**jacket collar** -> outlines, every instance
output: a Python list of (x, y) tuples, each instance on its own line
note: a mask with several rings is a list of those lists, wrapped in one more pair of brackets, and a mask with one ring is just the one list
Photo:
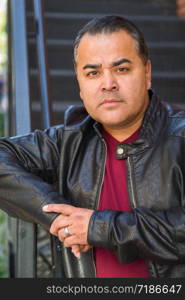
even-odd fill
[[(127, 156), (135, 154), (139, 152), (141, 152), (150, 147), (154, 144), (162, 133), (166, 126), (167, 116), (167, 112), (165, 107), (162, 103), (157, 95), (151, 90), (149, 90), (150, 101), (147, 109), (145, 113), (144, 117), (140, 131), (139, 138), (134, 142), (119, 144), (119, 148), (120, 146), (124, 149), (123, 154), (116, 158), (121, 159), (126, 158)], [(95, 121), (94, 127), (99, 136), (101, 136), (100, 128), (100, 124), (96, 123)]]
[[(139, 137), (137, 141), (130, 143), (122, 144), (125, 149), (123, 158), (131, 154), (135, 154), (136, 151), (142, 151), (147, 148), (151, 146), (155, 143), (158, 138), (162, 133), (162, 131), (165, 127), (167, 116), (166, 108), (162, 103), (157, 95), (151, 90), (149, 90), (150, 101), (147, 109), (145, 113), (141, 128)], [(65, 130), (82, 131), (88, 128), (93, 126), (97, 134), (102, 138), (100, 130), (101, 124), (93, 120), (88, 114), (85, 109), (83, 105), (74, 106), (72, 105), (65, 111), (64, 120), (64, 126)]]
[(145, 113), (140, 132), (139, 140), (144, 140), (144, 143), (149, 146), (155, 143), (158, 138), (162, 133), (165, 128), (168, 114), (167, 115), (167, 110), (165, 106), (160, 100), (158, 96), (151, 90), (149, 90), (150, 101), (147, 109)]

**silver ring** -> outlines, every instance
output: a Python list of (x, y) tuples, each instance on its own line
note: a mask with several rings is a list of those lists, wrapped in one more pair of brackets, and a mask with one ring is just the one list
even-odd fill
[(66, 227), (65, 226), (64, 231), (65, 236), (69, 236), (70, 234), (68, 227)]

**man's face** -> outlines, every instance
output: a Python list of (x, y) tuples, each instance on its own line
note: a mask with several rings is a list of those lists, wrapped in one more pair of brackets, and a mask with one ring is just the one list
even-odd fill
[(176, 3), (177, 15), (182, 18), (185, 19), (185, 0), (177, 0)]
[(148, 94), (147, 90), (150, 88), (151, 72), (150, 61), (145, 65), (138, 54), (135, 42), (127, 32), (122, 30), (109, 34), (99, 34), (93, 35), (85, 34), (80, 42), (77, 52), (76, 59), (76, 67), (77, 77), (80, 89), (80, 96), (88, 113), (96, 120), (102, 124), (106, 128), (124, 128), (132, 126), (136, 122), (143, 118), (144, 113), (148, 104)]

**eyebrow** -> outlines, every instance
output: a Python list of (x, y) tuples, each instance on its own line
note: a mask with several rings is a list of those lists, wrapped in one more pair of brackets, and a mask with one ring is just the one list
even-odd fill
[(124, 58), (120, 59), (119, 60), (112, 63), (112, 66), (119, 66), (120, 64), (127, 63), (131, 63), (129, 64), (133, 63), (128, 59)]
[(102, 66), (100, 65), (102, 64), (86, 64), (83, 68), (84, 70), (88, 68), (92, 69), (96, 69)]
[[(126, 63), (130, 63), (130, 64), (132, 63), (129, 59), (123, 58), (121, 59), (120, 59), (117, 61), (111, 63), (111, 66), (119, 66), (121, 64)], [(92, 69), (96, 69), (101, 67), (101, 64), (86, 64), (83, 68), (84, 70), (89, 68)]]

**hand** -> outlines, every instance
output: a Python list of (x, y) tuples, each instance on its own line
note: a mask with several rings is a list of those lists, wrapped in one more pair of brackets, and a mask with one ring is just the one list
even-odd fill
[[(80, 258), (81, 254), (81, 252), (85, 252), (89, 250), (92, 247), (88, 245), (74, 245), (72, 246), (71, 247), (71, 251), (74, 255), (75, 257)], [(60, 241), (64, 242), (67, 237), (66, 236), (64, 233), (64, 228), (63, 228), (59, 230), (58, 229), (58, 234), (57, 234)], [(65, 215), (59, 215), (63, 217)]]
[[(72, 251), (75, 256), (79, 257), (80, 251), (85, 252), (91, 247), (87, 244), (87, 234), (88, 226), (90, 218), (94, 211), (89, 209), (79, 208), (70, 205), (62, 204), (50, 204), (43, 207), (43, 211), (48, 212), (56, 212), (61, 213), (53, 222), (50, 228), (50, 233), (56, 235), (63, 242), (65, 247), (72, 247)], [(64, 231), (64, 227), (67, 227), (70, 232), (70, 236), (66, 237)], [(79, 249), (79, 244), (82, 246)]]
[[(71, 252), (73, 253), (75, 257), (80, 258), (81, 251), (82, 252), (84, 252), (85, 248), (86, 250), (85, 246), (75, 245), (74, 244), (71, 248)], [(61, 231), (65, 229), (61, 229), (56, 232), (57, 231), (53, 232), (51, 230), (51, 226), (50, 228), (50, 233), (58, 237), (59, 239), (59, 240), (63, 242), (65, 238), (61, 239), (62, 238), (59, 238), (59, 231), (61, 236)], [(61, 214), (60, 215), (56, 217), (56, 218), (53, 222), (53, 223), (55, 222), (56, 224), (60, 223), (61, 218), (64, 218), (65, 216)]]

